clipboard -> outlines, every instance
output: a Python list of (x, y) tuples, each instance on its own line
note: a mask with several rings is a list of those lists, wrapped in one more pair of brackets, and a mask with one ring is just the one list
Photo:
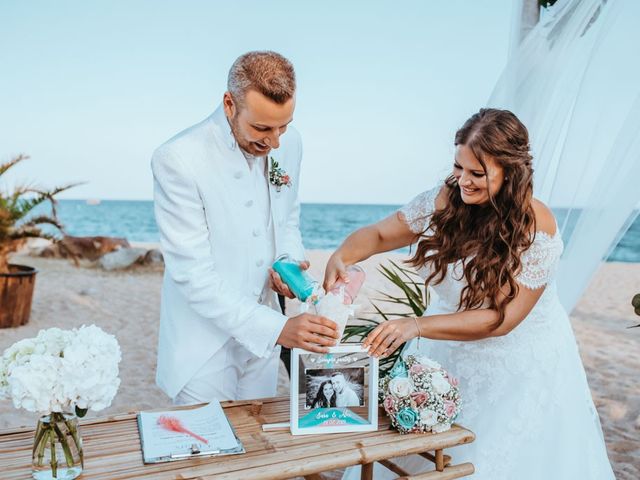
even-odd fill
[[(138, 412), (137, 421), (143, 460), (143, 464), (151, 464), (178, 461), (196, 458), (243, 454), (245, 450), (233, 427), (224, 414), (219, 402), (215, 401), (202, 407), (189, 410), (181, 410), (158, 412)], [(169, 439), (161, 442), (153, 435), (157, 435), (160, 429), (153, 420), (163, 415), (170, 415), (182, 418), (187, 422), (187, 417), (199, 416), (199, 410), (203, 414), (197, 418), (204, 423), (207, 419), (210, 408), (213, 413), (218, 414), (217, 421), (224, 422), (223, 428), (229, 427), (229, 436), (233, 436), (233, 446), (229, 448), (219, 448), (212, 444), (205, 447), (201, 442), (186, 440), (187, 436), (179, 433), (170, 432), (165, 434)], [(161, 450), (163, 454), (153, 454)], [(228, 443), (231, 438), (226, 438)]]

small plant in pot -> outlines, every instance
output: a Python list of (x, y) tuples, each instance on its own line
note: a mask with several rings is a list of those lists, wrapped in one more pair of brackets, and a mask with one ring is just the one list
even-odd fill
[[(9, 264), (9, 255), (15, 252), (30, 238), (43, 238), (54, 239), (53, 235), (42, 230), (41, 225), (50, 225), (62, 232), (63, 228), (57, 218), (55, 195), (70, 188), (75, 185), (68, 185), (47, 190), (24, 186), (18, 186), (8, 191), (0, 191), (0, 328), (13, 327), (23, 325), (29, 320), (35, 280), (36, 270), (29, 266)], [(0, 179), (11, 168), (30, 157), (24, 155), (20, 155), (4, 163), (0, 163)], [(51, 211), (46, 215), (32, 215), (35, 208), (44, 203), (50, 203)]]

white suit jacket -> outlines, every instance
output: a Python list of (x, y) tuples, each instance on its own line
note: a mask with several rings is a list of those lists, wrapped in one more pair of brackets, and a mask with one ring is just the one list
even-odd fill
[[(154, 179), (154, 207), (165, 263), (162, 293), (157, 372), (157, 383), (170, 397), (174, 398), (202, 366), (230, 337), (235, 339), (257, 357), (269, 357), (287, 318), (279, 312), (276, 294), (270, 290), (266, 281), (269, 264), (257, 269), (256, 242), (266, 241), (257, 235), (247, 212), (250, 207), (247, 197), (251, 192), (247, 161), (236, 143), (221, 105), (210, 117), (178, 134), (154, 151), (151, 163)], [(280, 147), (269, 154), (292, 179), (292, 187), (282, 187), (280, 193), (269, 183), (269, 190), (276, 256), (286, 253), (303, 260), (304, 254), (299, 227), (298, 183), (302, 150), (300, 136), (291, 126), (280, 139)]]

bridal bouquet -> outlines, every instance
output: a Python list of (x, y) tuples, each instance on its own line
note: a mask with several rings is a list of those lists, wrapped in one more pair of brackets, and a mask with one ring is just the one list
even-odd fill
[(380, 384), (380, 394), (383, 406), (390, 418), (393, 426), (403, 433), (428, 432), (439, 433), (448, 430), (460, 412), (461, 401), (458, 389), (458, 381), (444, 370), (440, 364), (423, 356), (410, 355), (404, 360), (400, 357), (388, 376), (381, 379)]
[(83, 459), (81, 439), (78, 430), (76, 417), (83, 417), (88, 410), (102, 410), (110, 405), (118, 389), (120, 383), (118, 366), (121, 359), (120, 347), (115, 337), (93, 325), (71, 330), (55, 328), (40, 331), (36, 337), (19, 341), (7, 349), (0, 359), (0, 398), (10, 398), (16, 408), (22, 408), (43, 415), (37, 426), (33, 451), (33, 472), (35, 478), (46, 478), (50, 472), (54, 478), (76, 478), (82, 471)]

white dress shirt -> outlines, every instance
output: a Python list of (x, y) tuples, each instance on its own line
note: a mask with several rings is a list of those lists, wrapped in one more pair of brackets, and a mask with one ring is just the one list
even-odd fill
[(253, 222), (256, 226), (254, 233), (259, 238), (263, 238), (262, 248), (256, 252), (256, 265), (264, 274), (266, 278), (265, 280), (268, 285), (268, 270), (275, 258), (274, 233), (269, 192), (268, 169), (267, 157), (255, 157), (241, 150), (247, 162), (249, 169), (249, 177), (251, 181), (252, 187), (247, 196), (248, 198), (247, 203), (251, 205), (250, 209), (255, 216)]

